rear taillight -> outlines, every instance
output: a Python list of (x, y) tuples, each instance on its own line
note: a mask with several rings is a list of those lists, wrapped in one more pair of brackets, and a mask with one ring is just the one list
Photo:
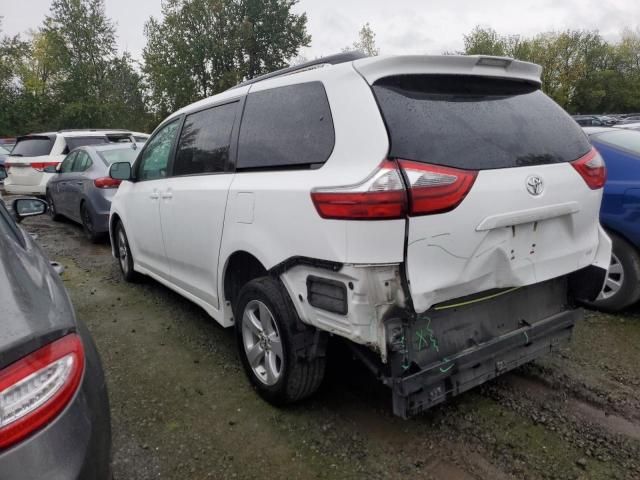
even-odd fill
[(405, 188), (396, 163), (388, 160), (383, 162), (375, 172), (361, 183), (351, 186), (314, 189), (311, 193), (311, 197), (317, 210), (321, 217), (328, 219), (359, 220), (382, 220), (403, 218), (406, 214), (407, 201)]
[(476, 171), (463, 170), (407, 160), (398, 160), (408, 184), (409, 190), (409, 215), (414, 216), (441, 213), (452, 210), (460, 204), (472, 187), (477, 175)]
[(42, 172), (45, 168), (49, 166), (53, 166), (55, 167), (60, 163), (58, 162), (33, 162), (29, 165), (37, 171)]
[(596, 149), (592, 148), (590, 152), (577, 160), (570, 163), (582, 177), (590, 189), (598, 189), (603, 187), (606, 181), (606, 167), (602, 158), (598, 153)]
[(106, 189), (113, 188), (118, 188), (121, 182), (121, 180), (117, 180), (110, 177), (102, 177), (94, 180), (94, 185), (98, 188)]
[(35, 351), (0, 371), (0, 449), (6, 448), (20, 441), (46, 425), (60, 413), (68, 404), (77, 390), (82, 377), (84, 366), (84, 351), (80, 337), (75, 334), (70, 334)]

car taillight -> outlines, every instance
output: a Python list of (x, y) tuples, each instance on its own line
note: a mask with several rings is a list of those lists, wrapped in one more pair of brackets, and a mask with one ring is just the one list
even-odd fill
[(112, 188), (116, 188), (120, 185), (121, 181), (121, 180), (114, 179), (110, 177), (101, 177), (94, 180), (94, 184), (96, 187), (105, 189)]
[(405, 188), (396, 163), (386, 159), (375, 172), (362, 182), (357, 185), (314, 189), (311, 193), (311, 197), (316, 208), (321, 217), (328, 219), (359, 220), (382, 220), (403, 218), (406, 214), (407, 203)]
[(40, 172), (42, 172), (45, 168), (49, 166), (53, 166), (55, 167), (60, 163), (58, 162), (32, 162), (30, 165), (32, 168)]
[(20, 441), (46, 425), (60, 413), (69, 403), (79, 386), (84, 368), (84, 352), (81, 338), (76, 334), (70, 334), (43, 347), (12, 364), (0, 371), (0, 449), (6, 448)]
[(452, 210), (460, 204), (474, 184), (477, 175), (476, 171), (463, 170), (407, 160), (398, 161), (408, 183), (409, 191), (409, 216), (415, 216), (440, 213)]
[(594, 147), (590, 152), (577, 160), (570, 163), (582, 177), (588, 186), (593, 190), (598, 189), (603, 187), (606, 181), (607, 176), (605, 163)]

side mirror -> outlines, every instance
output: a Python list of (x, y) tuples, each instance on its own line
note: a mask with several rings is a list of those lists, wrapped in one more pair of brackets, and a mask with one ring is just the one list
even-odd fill
[(124, 181), (131, 180), (132, 171), (130, 162), (117, 162), (112, 164), (109, 170), (109, 175), (112, 179)]
[(6, 179), (7, 177), (7, 175), (6, 170), (4, 166), (0, 166), (0, 181)]
[(58, 168), (57, 166), (49, 165), (50, 166), (46, 166), (43, 170), (44, 173), (56, 173), (58, 172)]
[(24, 218), (32, 216), (41, 215), (47, 212), (48, 206), (47, 202), (41, 199), (35, 198), (18, 198), (12, 204), (12, 210), (17, 223), (20, 223)]

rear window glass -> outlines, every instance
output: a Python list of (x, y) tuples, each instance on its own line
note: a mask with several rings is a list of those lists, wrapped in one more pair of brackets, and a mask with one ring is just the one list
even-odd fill
[(599, 134), (592, 137), (593, 141), (598, 144), (598, 142), (623, 149), (640, 155), (640, 132), (628, 130), (614, 130)]
[(514, 167), (572, 161), (589, 151), (590, 145), (577, 123), (554, 102), (536, 87), (525, 83), (480, 77), (437, 75), (406, 75), (384, 78), (375, 83), (373, 89), (388, 128), (391, 144), (390, 155), (394, 157), (465, 169), (488, 169)]
[(334, 146), (334, 129), (330, 109), (325, 91), (321, 82), (311, 82), (266, 90), (248, 94), (239, 137), (239, 144), (237, 168), (283, 168), (317, 164), (323, 164), (331, 154)]
[(65, 137), (68, 152), (78, 147), (90, 145), (104, 144), (109, 143), (108, 139), (104, 136), (98, 137)]
[(139, 153), (140, 149), (134, 149), (129, 146), (126, 148), (118, 149), (102, 150), (97, 152), (106, 165), (119, 162), (124, 162), (133, 163)]
[(42, 156), (49, 155), (53, 145), (53, 141), (47, 137), (29, 137), (27, 138), (19, 139), (12, 151), (11, 154), (27, 157)]

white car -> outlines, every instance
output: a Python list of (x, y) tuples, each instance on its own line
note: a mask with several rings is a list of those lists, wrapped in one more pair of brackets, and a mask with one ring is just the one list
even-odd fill
[(15, 145), (5, 162), (7, 177), (4, 183), (4, 188), (8, 194), (45, 196), (46, 192), (46, 184), (55, 173), (45, 171), (46, 167), (56, 168), (70, 151), (77, 147), (82, 146), (124, 141), (144, 142), (149, 135), (125, 130), (110, 130), (92, 129), (90, 130), (64, 130), (57, 132), (37, 133), (18, 137)]
[(363, 58), (342, 54), (267, 75), (181, 109), (165, 120), (154, 132), (132, 166), (127, 163), (112, 165), (110, 175), (122, 182), (111, 206), (110, 229), (113, 251), (127, 280), (144, 273), (203, 307), (221, 326), (235, 326), (241, 359), (251, 383), (264, 398), (279, 405), (311, 395), (322, 382), (328, 336), (344, 338), (356, 354), (393, 392), (393, 412), (406, 418), (558, 347), (567, 340), (582, 314), (576, 301), (595, 297), (601, 289), (611, 253), (611, 242), (598, 223), (598, 215), (606, 173), (602, 160), (572, 118), (540, 91), (540, 66), (504, 58), (449, 56), (410, 56)]

